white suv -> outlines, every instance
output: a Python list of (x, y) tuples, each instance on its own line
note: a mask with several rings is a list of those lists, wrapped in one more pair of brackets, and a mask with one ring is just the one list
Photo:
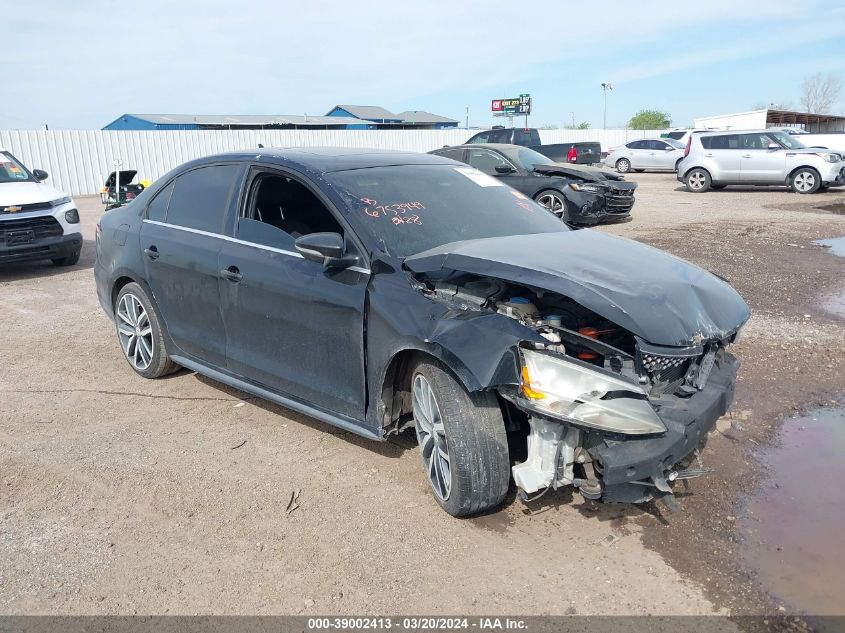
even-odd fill
[(15, 261), (50, 259), (56, 266), (69, 266), (78, 263), (83, 242), (79, 214), (71, 197), (65, 193), (42, 183), (49, 175), (41, 170), (29, 171), (10, 153), (0, 148), (0, 264)]
[(721, 189), (728, 185), (784, 185), (801, 194), (813, 193), (831, 186), (845, 185), (845, 161), (839, 153), (817, 148), (806, 148), (796, 136), (791, 136), (780, 131), (758, 130), (754, 131), (732, 131), (693, 133), (688, 140), (683, 159), (678, 166), (677, 177), (692, 192), (702, 192), (712, 189)]

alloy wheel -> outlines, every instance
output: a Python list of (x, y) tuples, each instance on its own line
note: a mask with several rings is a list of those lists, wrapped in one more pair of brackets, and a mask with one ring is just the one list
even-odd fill
[(703, 188), (706, 182), (706, 178), (703, 173), (698, 171), (694, 171), (688, 178), (689, 187), (695, 190), (699, 190)]
[(630, 162), (626, 159), (620, 159), (617, 163), (617, 171), (621, 173), (627, 173), (631, 167)]
[(562, 199), (553, 193), (549, 192), (537, 197), (537, 202), (559, 216), (561, 215), (564, 207), (564, 203)]
[(148, 314), (138, 297), (131, 293), (126, 293), (120, 299), (117, 310), (118, 322), (118, 334), (122, 348), (127, 359), (136, 370), (143, 371), (147, 369), (152, 361), (154, 350), (154, 342), (152, 329)]
[(799, 193), (804, 193), (812, 190), (816, 183), (815, 175), (810, 172), (804, 171), (797, 174), (794, 179), (794, 187)]
[(433, 491), (442, 502), (448, 500), (451, 490), (451, 468), (447, 440), (439, 406), (433, 390), (428, 381), (420, 373), (414, 377), (412, 392), (414, 417), (417, 437), (428, 479)]

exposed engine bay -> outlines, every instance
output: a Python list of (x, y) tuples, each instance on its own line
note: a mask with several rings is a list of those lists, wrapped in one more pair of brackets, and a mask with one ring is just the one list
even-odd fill
[(533, 500), (529, 496), (572, 484), (587, 498), (636, 503), (667, 496), (667, 504), (672, 504), (671, 482), (704, 474), (699, 457), (696, 469), (689, 466), (717, 417), (730, 405), (738, 362), (724, 349), (738, 334), (733, 331), (723, 339), (702, 339), (684, 347), (654, 345), (566, 297), (550, 291), (488, 277), (445, 270), (440, 276), (423, 278), (424, 293), (460, 312), (494, 312), (515, 320), (539, 335), (519, 345), (521, 372), (517, 383), (496, 387), (505, 402), (508, 431), (524, 443), (524, 460), (513, 465), (512, 474), (524, 501)]

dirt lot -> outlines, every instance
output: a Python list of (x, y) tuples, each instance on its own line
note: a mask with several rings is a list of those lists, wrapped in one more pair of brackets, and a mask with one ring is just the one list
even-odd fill
[[(845, 235), (845, 217), (810, 208), (844, 201), (845, 191), (800, 197), (782, 190), (728, 190), (700, 195), (683, 192), (672, 174), (634, 174), (640, 185), (633, 223), (598, 229), (637, 239), (689, 259), (729, 279), (751, 305), (754, 315), (736, 352), (743, 362), (735, 407), (706, 447), (704, 462), (716, 472), (691, 483), (680, 512), (669, 516), (661, 507), (596, 506), (564, 491), (547, 495), (529, 513), (512, 495), (501, 512), (469, 520), (450, 519), (429, 496), (415, 447), (406, 442), (370, 443), (185, 371), (160, 381), (145, 381), (134, 374), (121, 355), (112, 326), (97, 304), (92, 273), (94, 224), (102, 211), (97, 198), (79, 199), (87, 242), (80, 265), (68, 270), (40, 264), (0, 269), (0, 612), (90, 614), (139, 613), (356, 613), (680, 614), (777, 612), (777, 602), (760, 591), (751, 575), (740, 568), (735, 520), (757, 476), (753, 451), (771, 441), (779, 419), (796, 411), (836, 401), (845, 392), (843, 319), (824, 310), (827, 295), (845, 290), (845, 261), (811, 244), (816, 239)], [(284, 511), (294, 490), (301, 490), (298, 509)]]

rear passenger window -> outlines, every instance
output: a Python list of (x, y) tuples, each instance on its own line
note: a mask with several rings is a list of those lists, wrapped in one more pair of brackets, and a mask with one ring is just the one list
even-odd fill
[(499, 130), (495, 130), (491, 131), (489, 138), (489, 143), (510, 143), (511, 130), (507, 129), (503, 129)]
[(463, 157), (464, 149), (445, 149), (438, 152), (437, 151), (437, 155), (450, 159), (458, 161), (463, 163)]
[(175, 182), (166, 217), (168, 223), (199, 230), (217, 233), (221, 233), (232, 190), (240, 165), (230, 164), (228, 165), (215, 165), (192, 170), (178, 177)]
[(702, 147), (706, 149), (716, 149), (720, 150), (733, 149), (740, 149), (740, 136), (735, 134), (733, 135), (724, 135), (701, 138)]
[(635, 141), (628, 144), (627, 147), (630, 149), (647, 149), (647, 141), (639, 140), (640, 141)]
[(165, 221), (168, 204), (175, 184), (172, 182), (159, 192), (155, 196), (149, 204), (147, 208), (147, 219), (161, 222)]

